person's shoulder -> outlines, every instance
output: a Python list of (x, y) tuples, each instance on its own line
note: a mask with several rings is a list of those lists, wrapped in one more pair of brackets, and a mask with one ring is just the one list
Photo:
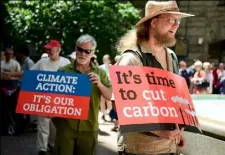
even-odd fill
[(71, 62), (69, 59), (61, 56), (60, 59), (60, 61), (64, 63), (65, 64), (70, 64)]
[(14, 59), (12, 59), (11, 58), (10, 62), (14, 63), (18, 61)]
[(174, 51), (171, 49), (167, 47), (166, 48), (166, 49), (168, 53), (176, 55)]
[(34, 63), (34, 62), (29, 56), (28, 58), (28, 62), (30, 63)]
[(58, 71), (61, 72), (70, 72), (74, 70), (72, 68), (74, 67), (72, 65), (74, 64), (70, 63), (64, 66), (60, 67), (59, 67)]
[(122, 66), (127, 65), (131, 66), (129, 65), (134, 66), (140, 66), (142, 64), (141, 59), (141, 54), (140, 54), (138, 49), (137, 47), (133, 47), (133, 48), (128, 49), (122, 53), (120, 59), (118, 61), (115, 65)]
[(34, 65), (35, 64), (33, 60), (32, 59), (28, 59), (26, 63), (29, 65)]
[(46, 58), (42, 58), (37, 61), (37, 63), (44, 64), (49, 62), (50, 60), (47, 56)]
[(133, 55), (138, 52), (139, 52), (139, 50), (137, 46), (132, 46), (132, 47), (127, 49), (123, 51), (122, 50), (121, 56), (128, 55)]
[(140, 50), (139, 50), (138, 46), (132, 46), (131, 48), (127, 49), (121, 53), (121, 59), (125, 58), (126, 59), (136, 59), (136, 58), (141, 56)]
[(60, 57), (61, 60), (67, 60), (65, 61), (70, 60), (68, 58), (61, 56)]
[(67, 62), (71, 62), (70, 61), (68, 58), (62, 56), (60, 57), (61, 61)]
[(14, 64), (19, 64), (19, 62), (17, 60), (13, 59), (11, 59), (11, 62)]

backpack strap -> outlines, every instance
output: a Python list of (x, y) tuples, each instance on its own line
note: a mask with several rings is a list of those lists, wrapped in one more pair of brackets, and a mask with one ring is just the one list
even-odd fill
[(138, 57), (141, 61), (143, 64), (143, 58), (140, 52), (129, 49), (129, 50), (124, 51), (123, 53), (134, 53), (137, 57), (138, 55)]
[(177, 57), (174, 52), (171, 52), (172, 62), (173, 72), (176, 74), (180, 73), (179, 72), (178, 61)]
[(154, 59), (152, 53), (143, 53), (141, 49), (141, 47), (139, 44), (137, 45), (140, 52), (142, 56), (143, 62), (142, 60), (143, 66), (155, 67), (156, 65), (153, 59)]
[(123, 52), (124, 53), (133, 53), (139, 57), (141, 61), (142, 60), (143, 60), (141, 53), (140, 53), (137, 51), (135, 51), (130, 49)]
[[(130, 49), (123, 52), (124, 53), (133, 53), (138, 56), (144, 67), (145, 66), (155, 66), (153, 65), (154, 63), (154, 59), (153, 61), (152, 54), (150, 53), (143, 53), (139, 44), (137, 45), (138, 49), (139, 50), (132, 50)], [(151, 54), (151, 56), (146, 56), (149, 54)], [(147, 59), (151, 58), (151, 60), (150, 61)]]
[[(124, 53), (133, 53), (139, 57), (144, 67), (145, 66), (154, 67), (159, 65), (158, 62), (155, 62), (153, 57), (152, 53), (143, 53), (139, 44), (137, 45), (138, 49), (139, 50), (132, 50), (130, 49), (123, 52)], [(176, 74), (180, 73), (179, 72), (178, 64), (178, 60), (174, 52), (172, 52), (174, 51), (170, 52), (172, 58), (172, 62), (173, 72)]]

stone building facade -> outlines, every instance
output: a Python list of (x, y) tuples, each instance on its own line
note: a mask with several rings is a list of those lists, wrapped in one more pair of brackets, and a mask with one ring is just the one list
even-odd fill
[(203, 61), (211, 61), (215, 62), (224, 61), (225, 63), (225, 45), (224, 47), (225, 41), (225, 1), (197, 1), (199, 0), (193, 1), (186, 1), (178, 0), (178, 3), (180, 10), (191, 13), (195, 15), (195, 17), (187, 18), (182, 22), (178, 31), (178, 35), (184, 36), (189, 42), (188, 49), (189, 47), (189, 53), (187, 58), (188, 60), (199, 59)]

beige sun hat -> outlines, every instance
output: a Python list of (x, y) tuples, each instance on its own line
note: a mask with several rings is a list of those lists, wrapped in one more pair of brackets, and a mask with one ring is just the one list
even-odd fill
[(151, 18), (161, 14), (167, 13), (180, 15), (182, 19), (183, 18), (186, 17), (194, 16), (194, 15), (186, 13), (184, 13), (180, 12), (178, 7), (176, 1), (153, 1), (151, 0), (147, 2), (145, 8), (145, 17), (144, 17), (134, 26), (137, 26)]

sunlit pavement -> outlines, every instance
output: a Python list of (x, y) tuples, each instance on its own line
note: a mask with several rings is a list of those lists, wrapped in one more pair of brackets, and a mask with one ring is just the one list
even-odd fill
[[(211, 132), (222, 134), (225, 138), (225, 116), (224, 112), (225, 106), (225, 100), (220, 101), (216, 100), (207, 100), (202, 101), (195, 101), (195, 105), (197, 113), (202, 128), (207, 128), (207, 130), (212, 130)], [(186, 141), (186, 148), (183, 153), (186, 155), (225, 155), (225, 142), (217, 139), (198, 134), (190, 133), (185, 133)], [(20, 136), (11, 137), (9, 136), (5, 136), (1, 138), (1, 155), (37, 155), (36, 148), (36, 133), (27, 133)], [(114, 127), (112, 122), (103, 122), (100, 118), (100, 128), (98, 140), (99, 140), (99, 145), (97, 149), (97, 155), (117, 155), (117, 148), (116, 144), (117, 138), (117, 133), (110, 130)]]
[(202, 118), (207, 118), (211, 120), (219, 121), (223, 124), (225, 125), (224, 108), (225, 110), (225, 99), (224, 101), (218, 100), (203, 100), (205, 101), (199, 100), (195, 100), (194, 103), (195, 107), (197, 111), (197, 115), (198, 115)]
[(97, 155), (117, 155), (117, 132), (111, 131), (112, 127), (113, 129), (113, 123), (111, 122), (103, 122), (101, 119), (99, 122), (100, 124), (100, 128), (99, 126), (100, 130), (98, 139), (99, 141), (99, 146), (97, 150)]
[(185, 132), (184, 134), (185, 138), (185, 149), (183, 150), (183, 154), (186, 155), (225, 155), (225, 142), (214, 138), (203, 135), (198, 134), (194, 133)]
[(205, 95), (200, 96), (196, 96), (194, 100), (193, 99), (194, 104), (199, 120), (202, 130), (220, 135), (225, 137), (225, 115), (224, 111), (225, 107), (225, 97), (224, 95), (220, 96), (216, 95)]
[[(18, 136), (2, 136), (1, 139), (1, 155), (36, 155), (38, 154), (36, 150), (36, 133), (28, 133)], [(111, 122), (102, 122), (100, 119), (99, 143), (97, 150), (97, 155), (117, 155), (116, 146), (117, 133), (110, 130), (113, 128), (113, 123)]]
[[(203, 95), (199, 96), (195, 96), (193, 101), (199, 119), (201, 130), (208, 132), (203, 134), (213, 136), (211, 137), (207, 136), (193, 133), (186, 132), (184, 133), (186, 144), (186, 146), (183, 152), (186, 155), (225, 155), (225, 115), (224, 111), (225, 107), (225, 96), (223, 95)], [(217, 138), (212, 138), (212, 137), (216, 137)]]

